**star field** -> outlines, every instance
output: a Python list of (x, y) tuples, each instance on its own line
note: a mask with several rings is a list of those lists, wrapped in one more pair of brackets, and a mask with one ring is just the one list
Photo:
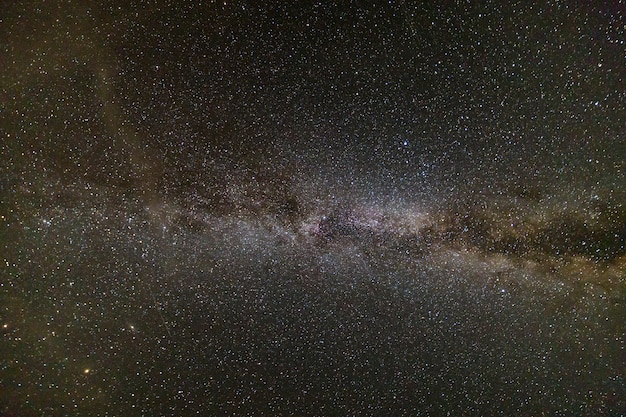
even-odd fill
[(0, 7), (0, 414), (8, 416), (275, 415), (530, 415), (593, 416), (626, 414), (626, 266), (625, 5), (564, 2), (498, 4), (389, 2), (377, 4), (308, 2), (138, 2), (131, 5), (97, 1), (49, 3), (34, 1)]

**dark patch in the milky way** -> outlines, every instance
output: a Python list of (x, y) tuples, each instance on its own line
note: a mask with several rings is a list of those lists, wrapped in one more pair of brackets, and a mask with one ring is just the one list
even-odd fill
[[(626, 254), (626, 210), (620, 203), (604, 201), (592, 201), (586, 209), (576, 212), (558, 210), (552, 213), (546, 210), (542, 213), (543, 219), (536, 219), (529, 213), (510, 216), (516, 210), (508, 204), (489, 209), (483, 208), (491, 203), (473, 201), (463, 202), (460, 209), (445, 214), (446, 219), (441, 232), (435, 234), (449, 240), (463, 240), (483, 251), (503, 253), (514, 256), (543, 256), (550, 257), (573, 256), (583, 256), (595, 261), (610, 262)], [(503, 220), (500, 216), (499, 210), (504, 209), (508, 216)], [(541, 202), (532, 203), (539, 206)]]

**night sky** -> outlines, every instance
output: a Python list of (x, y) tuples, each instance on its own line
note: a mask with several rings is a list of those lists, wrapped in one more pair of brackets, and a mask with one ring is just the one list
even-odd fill
[(615, 416), (626, 414), (626, 5), (622, 1), (404, 2), (227, 1), (217, 2), (1, 1), (0, 10), (0, 416), (173, 416), (208, 415)]

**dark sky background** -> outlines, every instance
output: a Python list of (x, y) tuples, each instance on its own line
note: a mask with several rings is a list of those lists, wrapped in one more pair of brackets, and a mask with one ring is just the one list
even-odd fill
[(0, 415), (67, 415), (618, 415), (626, 412), (626, 206), (626, 3), (560, 1), (538, 2), (191, 2), (1, 1), (0, 16), (0, 320), (4, 330), (0, 350)]
[[(624, 52), (623, 6), (617, 4), (594, 7), (581, 3), (482, 5), (447, 2), (435, 5), (406, 2), (376, 5), (311, 3), (260, 5), (241, 3), (209, 3), (202, 6), (159, 2), (129, 6), (62, 3), (54, 7), (30, 4), (5, 8), (2, 28), (5, 41), (3, 112), (34, 150), (53, 142), (56, 153), (38, 156), (66, 176), (85, 175), (100, 182), (133, 181), (134, 169), (123, 153), (134, 153), (158, 175), (176, 170), (203, 171), (200, 161), (226, 161), (253, 167), (288, 163), (314, 167), (322, 175), (380, 183), (384, 188), (412, 189), (425, 183), (439, 190), (470, 182), (482, 189), (493, 185), (493, 179), (522, 186), (531, 182), (549, 183), (586, 178), (585, 186), (623, 178)], [(41, 123), (49, 126), (42, 139)]]

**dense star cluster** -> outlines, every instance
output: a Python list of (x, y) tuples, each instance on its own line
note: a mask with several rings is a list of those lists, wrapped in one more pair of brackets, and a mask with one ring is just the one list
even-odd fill
[(378, 4), (351, 2), (190, 2), (144, 1), (128, 4), (95, 1), (50, 3), (33, 1), (4, 4), (0, 15), (0, 416), (285, 415), (528, 415), (593, 416), (626, 414), (626, 62), (625, 3), (549, 2), (544, 4), (392, 1)]

